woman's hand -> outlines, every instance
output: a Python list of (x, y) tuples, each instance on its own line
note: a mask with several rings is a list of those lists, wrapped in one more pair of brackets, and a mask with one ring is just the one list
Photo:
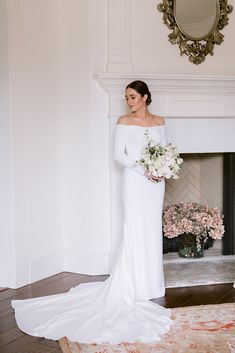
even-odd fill
[(159, 182), (163, 180), (163, 177), (158, 177), (154, 176), (149, 172), (146, 170), (145, 173), (145, 175), (148, 179), (149, 180), (152, 182), (158, 183)]
[(159, 182), (163, 180), (163, 177), (158, 177), (150, 176), (148, 179), (152, 182), (158, 183)]

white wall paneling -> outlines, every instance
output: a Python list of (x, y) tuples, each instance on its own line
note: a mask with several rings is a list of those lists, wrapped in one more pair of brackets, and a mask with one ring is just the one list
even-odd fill
[(130, 29), (130, 0), (108, 0), (108, 53), (107, 72), (115, 72), (128, 73), (132, 72), (131, 49), (130, 42), (131, 38)]
[(108, 272), (109, 252), (109, 174), (108, 157), (109, 153), (108, 142), (108, 121), (106, 117), (107, 99), (103, 91), (91, 77), (92, 70), (101, 64), (105, 67), (107, 57), (106, 56), (104, 34), (106, 34), (106, 1), (74, 1), (60, 0), (60, 41), (59, 48), (60, 70), (60, 108), (61, 130), (61, 168), (62, 182), (61, 186), (62, 198), (61, 206), (62, 210), (63, 245), (64, 255), (63, 270), (94, 275)]
[[(1, 120), (4, 124), (4, 128), (1, 132), (0, 142), (4, 141), (5, 173), (7, 184), (4, 192), (7, 227), (1, 228), (1, 235), (4, 246), (0, 248), (1, 286), (19, 287), (31, 282), (61, 271), (62, 267), (62, 236), (60, 224), (61, 211), (60, 206), (60, 130), (58, 90), (59, 79), (57, 50), (58, 36), (58, 14), (57, 1), (48, 2), (44, 0), (39, 2), (26, 0), (20, 1), (9, 0), (5, 2), (4, 15), (4, 22), (0, 21), (5, 27), (4, 50), (5, 65), (2, 69), (1, 80), (4, 76), (5, 98), (5, 111), (1, 113)], [(39, 262), (44, 263), (43, 267), (39, 266)], [(1, 222), (1, 227), (5, 224)]]
[(10, 74), (10, 62), (9, 43), (8, 39), (9, 35), (8, 19), (8, 8), (6, 0), (2, 0), (0, 3), (0, 65), (0, 143), (0, 172), (1, 176), (0, 189), (0, 244), (0, 286), (8, 286), (15, 281), (15, 274), (14, 229), (14, 214), (13, 210), (14, 206), (13, 170), (12, 147), (12, 132), (11, 109), (10, 103), (11, 99), (10, 82), (9, 78)]

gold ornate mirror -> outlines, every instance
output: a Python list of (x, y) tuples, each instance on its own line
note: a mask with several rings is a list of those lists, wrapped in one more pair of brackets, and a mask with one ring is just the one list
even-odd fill
[(220, 45), (223, 41), (224, 36), (220, 32), (223, 27), (228, 24), (228, 15), (233, 10), (232, 6), (227, 4), (227, 0), (163, 0), (161, 4), (158, 4), (158, 10), (163, 13), (163, 21), (172, 32), (168, 35), (169, 41), (173, 44), (178, 44), (181, 55), (185, 54), (189, 57), (189, 61), (197, 65), (203, 62), (208, 54), (213, 55), (214, 44)]

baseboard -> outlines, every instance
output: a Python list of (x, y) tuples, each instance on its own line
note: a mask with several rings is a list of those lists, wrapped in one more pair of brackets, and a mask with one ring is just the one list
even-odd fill
[(30, 265), (29, 263), (30, 268), (29, 273), (29, 283), (33, 283), (34, 282), (50, 276), (54, 275), (63, 271), (63, 253), (59, 251), (58, 251), (39, 257), (30, 260)]

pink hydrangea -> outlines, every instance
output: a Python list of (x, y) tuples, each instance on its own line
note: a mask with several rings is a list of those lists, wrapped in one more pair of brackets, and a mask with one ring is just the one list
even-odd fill
[(214, 239), (221, 239), (224, 234), (223, 216), (220, 211), (218, 207), (210, 207), (193, 202), (183, 202), (178, 204), (173, 205), (166, 208), (163, 214), (163, 226), (164, 236), (171, 238), (176, 237), (181, 234), (186, 233), (194, 234), (196, 236), (200, 235), (205, 237), (209, 236)]

